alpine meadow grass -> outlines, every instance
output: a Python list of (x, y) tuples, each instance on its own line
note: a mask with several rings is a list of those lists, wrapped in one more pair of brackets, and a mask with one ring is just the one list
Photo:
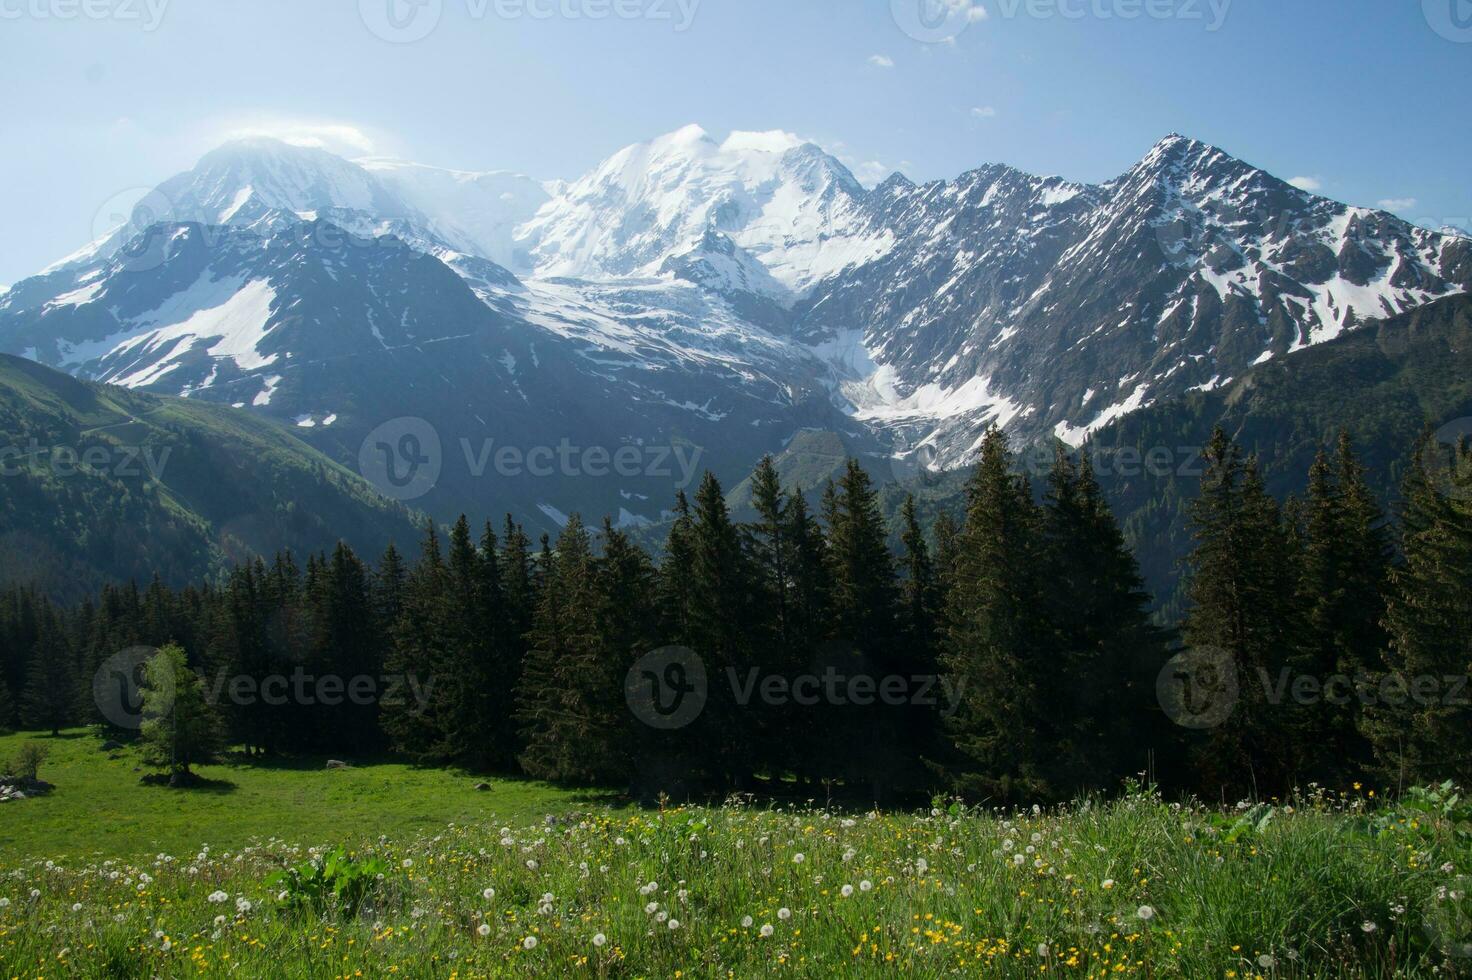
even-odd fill
[[(614, 808), (547, 794), (545, 815), (501, 820), (492, 794), (481, 815), (415, 833), (369, 835), (348, 816), (330, 842), (296, 841), (289, 805), (272, 818), (253, 812), (255, 840), (227, 847), (198, 844), (142, 856), (87, 856), (74, 838), (52, 840), (48, 859), (34, 844), (0, 854), (0, 972), (5, 976), (475, 977), (479, 976), (748, 977), (772, 973), (799, 976), (1331, 977), (1464, 976), (1472, 969), (1466, 875), (1472, 856), (1468, 808), (1448, 785), (1383, 805), (1367, 791), (1310, 791), (1292, 800), (1222, 808), (1170, 803), (1137, 785), (1113, 801), (1085, 801), (1061, 809), (987, 810), (942, 801), (913, 814), (757, 806), (736, 798), (719, 807)], [(187, 815), (195, 792), (149, 787), (148, 791)], [(5, 804), (4, 820), (53, 801), (43, 798)], [(330, 781), (337, 773), (317, 772), (296, 778)], [(389, 789), (383, 807), (402, 805)]]

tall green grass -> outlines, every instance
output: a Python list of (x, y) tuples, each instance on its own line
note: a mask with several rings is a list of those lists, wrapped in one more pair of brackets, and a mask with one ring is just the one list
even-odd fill
[[(1290, 804), (1217, 809), (1171, 804), (1140, 787), (1113, 802), (1086, 801), (1059, 811), (994, 812), (941, 803), (925, 812), (898, 814), (767, 808), (734, 802), (722, 807), (617, 811), (566, 800), (551, 819), (457, 822), (430, 832), (368, 839), (348, 821), (309, 847), (285, 825), (244, 846), (176, 849), (134, 860), (5, 853), (0, 875), (0, 974), (7, 976), (757, 976), (771, 972), (816, 976), (1467, 976), (1472, 970), (1472, 918), (1463, 876), (1472, 864), (1472, 812), (1447, 788), (1388, 806), (1358, 792), (1312, 792)], [(185, 814), (194, 803), (191, 792), (152, 789)], [(45, 800), (3, 804), (1, 821)], [(329, 845), (358, 841), (336, 854)]]

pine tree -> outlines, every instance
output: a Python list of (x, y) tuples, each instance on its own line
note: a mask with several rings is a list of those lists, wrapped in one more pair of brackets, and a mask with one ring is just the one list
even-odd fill
[(941, 591), (936, 570), (924, 532), (919, 523), (914, 498), (908, 495), (901, 509), (904, 581), (902, 595), (904, 614), (904, 630), (912, 659), (921, 670), (934, 670)]
[(311, 724), (301, 726), (300, 735), (309, 741), (296, 747), (335, 751), (345, 750), (370, 751), (376, 747), (378, 729), (376, 705), (361, 703), (352, 695), (355, 679), (380, 677), (384, 653), (382, 635), (376, 627), (374, 603), (367, 569), (346, 544), (338, 543), (329, 561), (319, 567), (308, 593), (312, 630), (307, 672), (317, 677), (321, 702), (310, 707)]
[(1459, 450), (1451, 468), (1434, 479), (1425, 469), (1425, 443), (1404, 483), (1403, 558), (1390, 574), (1390, 596), (1385, 623), (1390, 639), (1384, 673), (1375, 687), (1365, 722), (1381, 771), (1400, 788), (1418, 782), (1472, 779), (1472, 707), (1463, 684), (1472, 673), (1472, 643), (1466, 625), (1472, 621), (1472, 470), (1472, 456)]
[[(755, 585), (754, 624), (755, 645), (766, 672), (788, 677), (797, 676), (807, 650), (795, 643), (794, 576), (794, 543), (790, 519), (794, 503), (784, 490), (770, 456), (764, 457), (752, 476), (752, 498), (756, 519), (742, 528)], [(795, 740), (801, 737), (802, 723), (792, 705), (751, 704), (749, 712), (754, 728), (751, 752), (755, 766), (777, 775), (795, 766)]]
[(145, 762), (168, 769), (171, 775), (171, 785), (181, 785), (192, 777), (192, 766), (212, 762), (221, 748), (219, 717), (206, 699), (203, 681), (189, 668), (184, 649), (171, 644), (163, 647), (145, 666), (143, 691), (144, 715), (142, 738)]
[(1149, 768), (1151, 750), (1163, 747), (1168, 741), (1156, 725), (1154, 680), (1166, 659), (1163, 637), (1150, 623), (1148, 604), (1138, 566), (1105, 499), (1087, 455), (1075, 460), (1059, 445), (1049, 474), (1043, 525), (1048, 607), (1057, 664), (1046, 692), (1056, 718), (1049, 781), (1063, 793), (1107, 790), (1117, 778)]
[(535, 778), (571, 782), (604, 780), (619, 769), (618, 757), (623, 746), (597, 741), (610, 735), (601, 708), (608, 688), (603, 673), (608, 665), (600, 660), (598, 613), (600, 609), (595, 567), (589, 534), (575, 513), (561, 531), (542, 587), (529, 650), (515, 698), (525, 747), (519, 760), (524, 771)]
[(17, 717), (16, 706), (8, 684), (3, 675), (0, 675), (0, 733), (13, 732)]
[(421, 556), (406, 580), (400, 617), (393, 630), (392, 643), (386, 665), (387, 673), (403, 680), (398, 697), (379, 706), (384, 730), (397, 750), (419, 761), (443, 761), (454, 756), (457, 747), (451, 739), (456, 726), (455, 701), (444, 675), (452, 665), (447, 638), (439, 629), (448, 619), (449, 573), (432, 523), (426, 529)]
[(694, 560), (693, 551), (694, 520), (684, 491), (677, 491), (674, 512), (675, 516), (666, 540), (665, 557), (659, 569), (657, 586), (662, 625), (666, 639), (673, 644), (689, 645), (695, 641), (691, 619), (691, 586)]
[(1012, 457), (1005, 436), (994, 426), (984, 436), (977, 468), (967, 487), (967, 519), (958, 541), (941, 660), (949, 685), (959, 700), (945, 725), (953, 751), (942, 767), (955, 787), (963, 792), (1008, 800), (1046, 798), (1052, 794), (1045, 775), (1051, 726), (1042, 693), (1056, 664), (1046, 664), (1041, 572), (1040, 517), (1027, 483), (1010, 473)]
[[(894, 562), (887, 546), (887, 534), (872, 481), (856, 460), (849, 460), (831, 501), (828, 542), (831, 614), (836, 641), (821, 666), (847, 681), (865, 677), (877, 687), (888, 677), (910, 678), (924, 673), (925, 667), (903, 641), (900, 595)], [(924, 777), (909, 765), (924, 734), (924, 712), (909, 704), (852, 704), (845, 693), (838, 694), (839, 703), (823, 703), (821, 712), (830, 742), (831, 771), (867, 789), (871, 799), (883, 799), (901, 783)]]
[(23, 721), (31, 728), (51, 731), (54, 736), (75, 720), (75, 701), (78, 684), (69, 650), (56, 612), (47, 604), (43, 604), (38, 612), (36, 641), (32, 651), (22, 706)]
[(716, 681), (710, 685), (707, 707), (692, 727), (691, 737), (701, 748), (703, 770), (729, 787), (744, 788), (750, 784), (752, 760), (744, 748), (757, 731), (757, 719), (750, 705), (739, 705), (727, 677), (747, 677), (756, 664), (750, 629), (754, 618), (754, 576), (737, 527), (730, 519), (720, 483), (707, 471), (696, 494), (689, 531), (689, 582), (685, 593), (687, 645), (704, 660), (706, 671)]
[(1288, 789), (1301, 772), (1303, 748), (1293, 737), (1297, 714), (1294, 703), (1280, 695), (1284, 678), (1302, 656), (1305, 628), (1298, 602), (1300, 558), (1292, 549), (1279, 506), (1265, 493), (1255, 460), (1243, 461), (1240, 449), (1218, 427), (1203, 454), (1207, 465), (1200, 495), (1190, 508), (1195, 544), (1189, 560), (1188, 592), (1191, 604), (1184, 627), (1185, 640), (1195, 648), (1220, 650), (1230, 657), (1238, 679), (1239, 696), (1233, 714), (1196, 744), (1195, 759), (1203, 792), (1214, 796)]
[(790, 624), (789, 620), (791, 545), (787, 533), (789, 505), (771, 457), (765, 455), (752, 476), (752, 504), (758, 518), (745, 527), (754, 571), (764, 601), (763, 621), (771, 624), (771, 634), (768, 641), (780, 651), (786, 651), (790, 642)]
[(1308, 774), (1321, 783), (1342, 784), (1358, 776), (1371, 759), (1369, 745), (1361, 735), (1361, 698), (1356, 696), (1381, 663), (1388, 639), (1381, 624), (1385, 615), (1390, 551), (1383, 527), (1383, 515), (1367, 487), (1347, 434), (1341, 434), (1335, 462), (1321, 450), (1310, 470), (1307, 502), (1302, 520), (1303, 576), (1301, 594), (1310, 637), (1300, 668), (1303, 674), (1320, 679), (1329, 693), (1316, 704), (1299, 710), (1296, 736), (1307, 754)]

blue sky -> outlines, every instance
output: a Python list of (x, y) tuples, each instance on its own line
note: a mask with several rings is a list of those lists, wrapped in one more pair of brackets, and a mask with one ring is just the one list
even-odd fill
[(389, 155), (463, 169), (513, 169), (540, 177), (574, 177), (623, 145), (697, 122), (717, 136), (731, 129), (785, 129), (824, 144), (868, 180), (898, 168), (916, 179), (949, 177), (988, 161), (1095, 182), (1121, 173), (1169, 131), (1185, 132), (1337, 199), (1392, 208), (1418, 221), (1472, 225), (1472, 128), (1467, 124), (1472, 77), (1472, 0), (602, 0), (0, 0), (0, 91), (6, 92), (0, 143), (0, 283), (13, 282), (86, 242), (109, 200), (187, 168), (204, 151), (232, 134), (263, 131), (322, 143), (347, 155)]

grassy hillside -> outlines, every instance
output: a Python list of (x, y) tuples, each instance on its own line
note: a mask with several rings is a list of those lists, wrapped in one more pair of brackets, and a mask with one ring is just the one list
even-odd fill
[[(272, 765), (220, 765), (199, 767), (199, 773), (215, 785), (183, 794), (140, 784), (139, 755), (134, 746), (103, 752), (100, 737), (78, 728), (53, 739), (48, 734), (0, 736), (0, 769), (28, 741), (45, 746), (49, 753), (40, 776), (57, 787), (53, 793), (6, 806), (0, 819), (0, 866), (39, 854), (75, 862), (100, 858), (141, 859), (162, 852), (180, 854), (206, 843), (218, 850), (237, 850), (257, 838), (280, 836), (296, 841), (370, 842), (382, 835), (403, 837), (440, 829), (450, 822), (541, 819), (546, 813), (606, 800), (606, 795), (563, 790), (530, 781), (489, 779), (453, 771), (410, 766), (399, 761), (351, 759), (352, 768), (326, 770), (326, 758), (294, 758)], [(493, 787), (486, 792), (473, 789), (483, 781)]]
[[(1425, 793), (1392, 805), (1359, 788), (1229, 809), (1168, 804), (1146, 791), (1051, 811), (996, 812), (948, 806), (907, 814), (746, 807), (611, 810), (600, 800), (529, 784), (502, 783), (476, 795), (462, 776), (389, 766), (344, 770), (208, 769), (236, 787), (216, 792), (140, 787), (127, 752), (111, 760), (91, 735), (59, 740), (55, 760), (41, 774), (58, 785), (53, 795), (0, 804), (0, 974), (7, 976), (590, 976), (878, 976), (1417, 977), (1465, 975), (1472, 934), (1465, 875), (1472, 864), (1472, 812), (1464, 803)], [(350, 852), (322, 860), (340, 842)]]
[(372, 558), (392, 539), (409, 546), (416, 536), (410, 511), (378, 496), (367, 482), (317, 452), (277, 425), (237, 410), (86, 383), (26, 360), (0, 355), (0, 583), (28, 583), (62, 598), (81, 598), (106, 580), (147, 579), (156, 572), (174, 585), (199, 580), (227, 563), (287, 548), (300, 552), (331, 547), (341, 538)]

